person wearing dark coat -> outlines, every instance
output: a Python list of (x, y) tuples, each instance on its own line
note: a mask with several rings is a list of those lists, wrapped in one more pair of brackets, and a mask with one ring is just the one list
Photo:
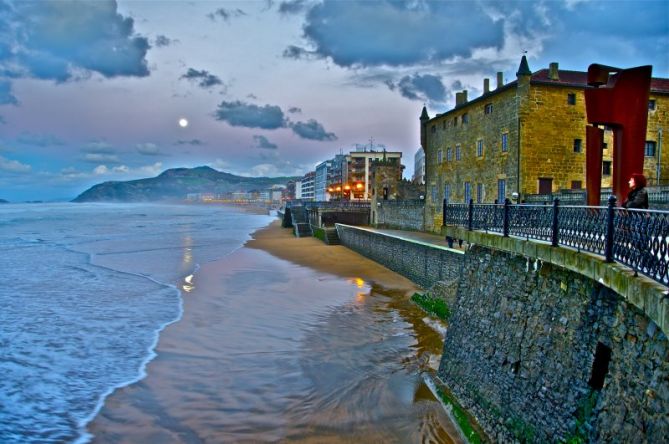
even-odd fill
[(636, 208), (645, 209), (649, 209), (648, 198), (648, 194), (646, 188), (646, 177), (642, 174), (633, 174), (629, 181), (630, 190), (623, 204), (623, 208), (630, 209)]
[[(626, 235), (631, 242), (633, 254), (636, 258), (634, 268), (653, 276), (657, 271), (658, 263), (656, 253), (651, 252), (651, 239), (648, 234), (647, 218), (643, 217), (643, 213), (629, 214), (630, 220), (627, 220)], [(648, 194), (646, 188), (646, 177), (642, 174), (633, 174), (629, 181), (630, 189), (626, 199), (623, 203), (623, 207), (627, 209), (649, 209)]]

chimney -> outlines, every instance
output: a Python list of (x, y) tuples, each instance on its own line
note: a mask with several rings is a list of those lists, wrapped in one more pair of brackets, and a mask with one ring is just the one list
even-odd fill
[(461, 94), (461, 99), (463, 104), (466, 104), (468, 100), (467, 95), (468, 97), (468, 92), (467, 90), (463, 90)]
[(497, 72), (497, 84), (496, 88), (498, 89), (502, 87), (503, 85), (503, 73), (501, 72)]
[(456, 92), (456, 101), (455, 106), (457, 107), (461, 105), (462, 103), (462, 93), (458, 92)]
[(558, 63), (554, 62), (549, 64), (549, 79), (555, 81), (559, 81), (559, 76)]
[(484, 78), (483, 89), (483, 93), (486, 94), (490, 92), (490, 81), (488, 78)]

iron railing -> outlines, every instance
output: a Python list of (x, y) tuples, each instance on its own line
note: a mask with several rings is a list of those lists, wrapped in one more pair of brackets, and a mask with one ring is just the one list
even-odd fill
[(627, 209), (616, 207), (615, 196), (610, 196), (607, 207), (560, 205), (559, 199), (555, 199), (551, 205), (513, 204), (507, 199), (504, 204), (474, 204), (472, 199), (469, 204), (450, 204), (443, 202), (443, 224), (465, 227), (469, 230), (478, 230), (499, 233), (506, 237), (511, 236), (548, 242), (554, 247), (563, 246), (600, 255), (608, 262), (616, 262), (626, 265), (664, 285), (669, 287), (669, 212), (643, 209)]

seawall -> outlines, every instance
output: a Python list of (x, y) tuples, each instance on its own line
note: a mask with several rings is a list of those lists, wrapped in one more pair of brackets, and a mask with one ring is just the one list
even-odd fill
[[(481, 237), (463, 253), (384, 235), (358, 227), (337, 226), (343, 244), (407, 277), (427, 289), (443, 279), (458, 289), (449, 304), (452, 312), (439, 371), (439, 375), (464, 407), (476, 416), (486, 433), (497, 442), (556, 442), (576, 437), (594, 442), (669, 442), (669, 344), (665, 333), (652, 318), (657, 318), (653, 307), (651, 316), (635, 301), (611, 288), (619, 288), (620, 281), (610, 274), (600, 282), (592, 265), (579, 272), (540, 258), (542, 248), (532, 250), (526, 245), (515, 246), (522, 252), (494, 248)], [(526, 241), (504, 238), (505, 246)], [(629, 275), (627, 289), (636, 285), (635, 278)], [(559, 254), (564, 261), (571, 253), (563, 249)]]

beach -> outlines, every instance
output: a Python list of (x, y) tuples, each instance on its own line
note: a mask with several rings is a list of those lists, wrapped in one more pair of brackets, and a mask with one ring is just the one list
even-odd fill
[(183, 297), (183, 318), (163, 330), (145, 378), (111, 394), (88, 430), (98, 442), (459, 442), (458, 434), (443, 409), (423, 382), (420, 372), (436, 368), (441, 351), (442, 335), (424, 321), (425, 315), (408, 300), (417, 288), (412, 282), (342, 246), (328, 246), (314, 238), (295, 238), (289, 229), (282, 229), (277, 221), (257, 231), (245, 245), (224, 258), (203, 264), (198, 271), (181, 283)]

